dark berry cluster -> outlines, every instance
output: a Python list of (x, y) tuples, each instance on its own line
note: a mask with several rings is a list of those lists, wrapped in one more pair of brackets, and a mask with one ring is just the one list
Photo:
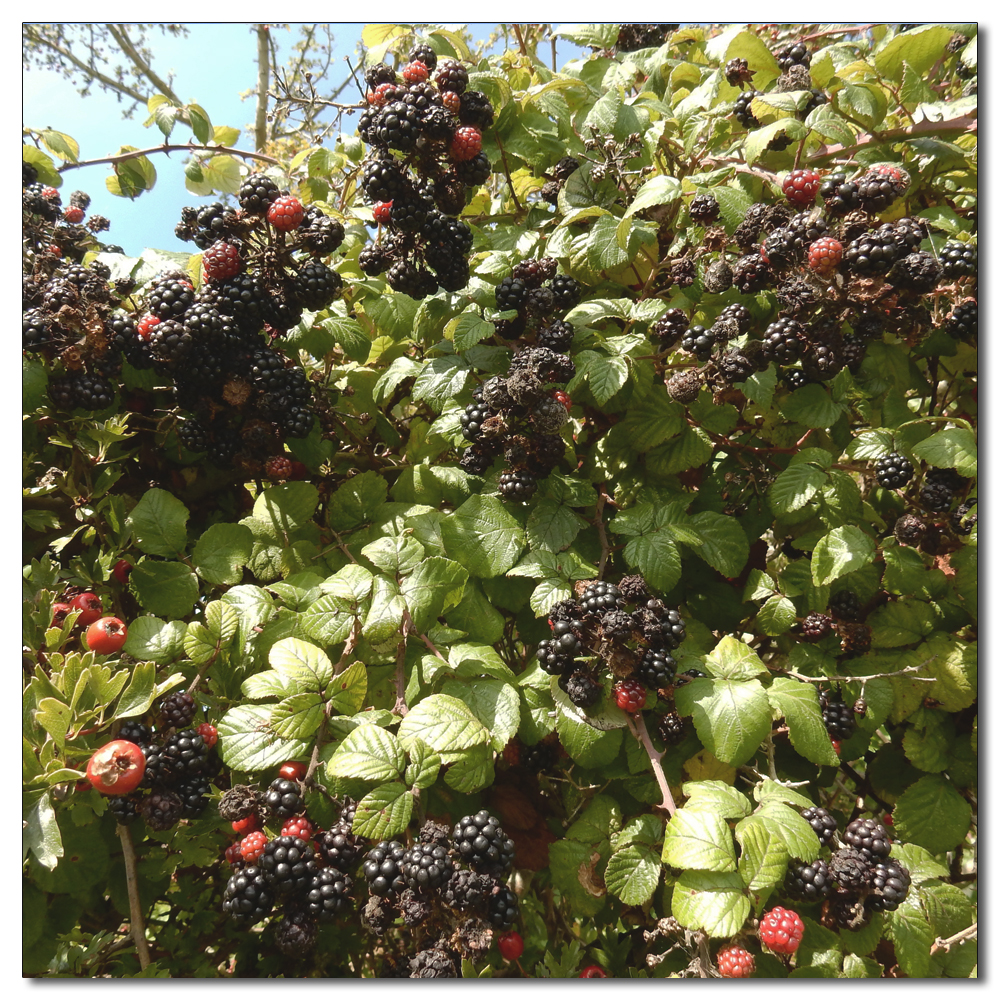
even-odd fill
[(417, 44), (398, 74), (384, 62), (370, 66), (366, 73), (366, 105), (359, 122), (359, 133), (370, 149), (362, 167), (361, 188), (373, 207), (373, 217), (379, 228), (377, 240), (362, 250), (358, 263), (367, 275), (384, 274), (390, 288), (421, 300), (439, 289), (455, 292), (468, 285), (472, 230), (458, 218), (465, 206), (468, 193), (489, 180), (491, 164), (482, 150), (482, 135), (495, 119), (492, 104), (484, 93), (468, 89), (469, 71), (459, 62), (439, 60), (429, 44)]

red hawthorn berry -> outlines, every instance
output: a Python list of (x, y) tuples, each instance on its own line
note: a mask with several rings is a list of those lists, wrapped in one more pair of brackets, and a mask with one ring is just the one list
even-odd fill
[(268, 841), (266, 834), (261, 831), (256, 831), (247, 835), (240, 843), (240, 852), (244, 860), (252, 864), (260, 858)]
[(145, 772), (146, 762), (145, 756), (139, 746), (128, 741), (119, 739), (111, 741), (96, 751), (89, 760), (86, 771), (87, 778), (96, 790), (104, 795), (122, 796), (128, 794), (137, 788)]
[(283, 232), (295, 230), (301, 225), (304, 217), (304, 210), (300, 201), (295, 197), (286, 195), (278, 198), (270, 205), (267, 211), (267, 221), (276, 229)]
[(405, 65), (402, 70), (403, 79), (409, 84), (425, 82), (429, 76), (429, 71), (427, 66), (418, 59)]
[(63, 602), (56, 602), (52, 607), (52, 616), (51, 627), (60, 626), (64, 623), (66, 616), (73, 608), (69, 603)]
[(517, 960), (523, 954), (524, 948), (524, 944), (523, 939), (519, 933), (513, 930), (501, 934), (498, 938), (498, 947), (503, 958), (508, 962)]
[(801, 943), (804, 931), (804, 924), (796, 912), (778, 906), (767, 912), (761, 919), (758, 932), (761, 942), (773, 952), (781, 954), (793, 954)]
[(820, 186), (821, 178), (816, 171), (805, 169), (792, 170), (783, 181), (783, 192), (789, 201), (797, 205), (810, 205), (814, 202)]
[(74, 790), (78, 792), (85, 792), (93, 789), (92, 783), (86, 779), (80, 779), (75, 783)]
[(754, 956), (745, 949), (737, 945), (729, 945), (718, 952), (716, 962), (720, 976), (724, 978), (749, 978), (755, 970)]
[(231, 825), (234, 832), (242, 836), (245, 836), (260, 829), (261, 825), (260, 817), (255, 813), (239, 820), (233, 821)]
[(634, 714), (642, 710), (646, 699), (646, 689), (639, 681), (632, 679), (617, 681), (613, 687), (616, 703), (620, 709), (630, 714)]
[(85, 641), (88, 649), (100, 655), (105, 655), (117, 652), (123, 647), (127, 639), (127, 628), (124, 622), (116, 617), (110, 616), (101, 618), (89, 626), (85, 634)]
[(479, 154), (482, 148), (482, 136), (479, 130), (472, 126), (463, 126), (456, 131), (450, 146), (450, 154), (453, 161), (462, 162), (470, 160)]
[(76, 596), (71, 605), (74, 610), (78, 610), (80, 613), (77, 619), (77, 625), (88, 626), (100, 618), (103, 611), (103, 606), (99, 597), (92, 592), (87, 591)]
[(808, 259), (809, 267), (821, 275), (827, 275), (835, 271), (842, 259), (843, 247), (839, 241), (831, 237), (823, 237), (812, 243), (809, 248)]
[(218, 740), (218, 733), (216, 727), (206, 722), (199, 725), (196, 730), (203, 738), (205, 745), (210, 749), (215, 746)]
[(583, 969), (577, 978), (607, 978), (607, 974), (599, 965), (589, 965)]
[(133, 566), (125, 559), (121, 559), (117, 561), (112, 569), (112, 574), (117, 581), (124, 587), (127, 583)]
[(380, 224), (389, 224), (391, 217), (391, 212), (393, 201), (384, 202), (380, 201), (374, 205), (373, 212), (373, 217), (376, 222)]
[(283, 763), (279, 769), (279, 777), (288, 780), (301, 781), (305, 776), (307, 769), (307, 764), (300, 761), (290, 761)]
[(76, 206), (70, 206), (63, 210), (63, 217), (66, 222), (72, 224), (78, 224), (83, 221), (85, 214), (84, 210)]

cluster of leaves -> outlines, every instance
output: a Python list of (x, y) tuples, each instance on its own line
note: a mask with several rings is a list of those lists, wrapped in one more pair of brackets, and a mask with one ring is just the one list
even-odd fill
[[(707, 327), (734, 301), (765, 326), (781, 309), (774, 291), (709, 293), (697, 268), (679, 282), (678, 261), (698, 261), (705, 231), (688, 218), (690, 199), (710, 192), (730, 236), (753, 204), (781, 201), (780, 176), (795, 165), (850, 172), (884, 161), (903, 163), (913, 182), (899, 213), (925, 220), (930, 252), (976, 229), (975, 25), (814, 29), (810, 79), (829, 99), (802, 116), (809, 92), (767, 90), (781, 72), (772, 50), (809, 32), (746, 26), (678, 28), (660, 47), (617, 51), (618, 24), (565, 27), (563, 38), (594, 50), (556, 73), (532, 54), (533, 41), (474, 63), (468, 85), (489, 95), (498, 115), (482, 142), (495, 174), (461, 215), (474, 233), (469, 286), (415, 301), (357, 266), (370, 214), (358, 195), (363, 145), (355, 135), (299, 153), (276, 178), (344, 223), (343, 299), (303, 319), (281, 345), (310, 373), (324, 419), (287, 450), (308, 471), (302, 481), (246, 483), (181, 451), (168, 391), (126, 363), (115, 402), (102, 413), (62, 415), (47, 402), (48, 362), (25, 356), (26, 500), (24, 767), (24, 973), (35, 975), (282, 975), (266, 939), (227, 928), (220, 909), (229, 826), (212, 813), (126, 847), (97, 792), (75, 789), (90, 753), (182, 681), (217, 722), (228, 780), (267, 783), (284, 760), (312, 761), (305, 799), (314, 822), (333, 822), (345, 797), (357, 801), (353, 832), (371, 839), (405, 838), (425, 817), (454, 819), (488, 804), (516, 842), (525, 953), (519, 966), (537, 976), (573, 976), (593, 961), (620, 977), (712, 974), (711, 953), (728, 940), (753, 941), (754, 918), (779, 899), (788, 862), (815, 860), (821, 845), (800, 810), (820, 804), (841, 819), (892, 814), (893, 857), (908, 868), (913, 888), (902, 906), (854, 932), (830, 927), (819, 907), (801, 907), (807, 935), (791, 963), (758, 953), (759, 977), (974, 976), (977, 708), (977, 530), (958, 535), (943, 514), (921, 547), (899, 543), (891, 526), (919, 506), (915, 489), (889, 491), (874, 482), (874, 460), (899, 451), (919, 466), (976, 476), (976, 345), (939, 329), (973, 285), (941, 286), (910, 312), (912, 332), (873, 339), (858, 369), (790, 390), (771, 367), (678, 403), (663, 384), (691, 356), (659, 350), (653, 327), (670, 308)], [(499, 463), (480, 477), (463, 472), (461, 417), (477, 385), (507, 370), (515, 347), (498, 333), (495, 287), (520, 260), (550, 255), (588, 291), (566, 318), (575, 330), (565, 459), (525, 504), (498, 497)], [(638, 573), (687, 623), (676, 666), (694, 677), (630, 717), (610, 697), (582, 712), (533, 658), (550, 609), (593, 580)], [(51, 628), (51, 604), (68, 584), (98, 591), (130, 627), (121, 657), (73, 650), (73, 617)], [(799, 623), (846, 588), (856, 595), (872, 635), (870, 652), (847, 650), (836, 635), (804, 642)], [(358, 930), (336, 928), (351, 971), (303, 959), (297, 975), (378, 975)], [(197, 108), (153, 98), (149, 113), (167, 137), (176, 121), (188, 121), (200, 141), (228, 142)], [(153, 962), (142, 964), (116, 930), (133, 916), (124, 866), (133, 864)], [(754, 70), (756, 130), (748, 133), (730, 116), (738, 91), (723, 70), (735, 58)], [(855, 733), (835, 748), (823, 720), (821, 689), (855, 706)], [(370, 62), (408, 50), (415, 38), (407, 26), (366, 28)], [(141, 287), (168, 261), (101, 254), (112, 275)], [(239, 182), (220, 154), (189, 167), (188, 182), (225, 192)], [(509, 763), (505, 748), (560, 744), (559, 766), (540, 773)], [(681, 743), (662, 747), (652, 722), (670, 701), (689, 723)], [(580, 161), (551, 204), (540, 194), (548, 171), (567, 154)], [(473, 61), (461, 36), (437, 29), (424, 36), (441, 56)], [(61, 178), (46, 153), (29, 147), (31, 161), (52, 184)], [(464, 975), (516, 975), (494, 956)], [(115, 166), (122, 194), (132, 191), (137, 158)], [(72, 163), (78, 151), (39, 132), (48, 152)], [(110, 572), (122, 557), (133, 565), (126, 588)], [(199, 280), (200, 257), (168, 260)]]

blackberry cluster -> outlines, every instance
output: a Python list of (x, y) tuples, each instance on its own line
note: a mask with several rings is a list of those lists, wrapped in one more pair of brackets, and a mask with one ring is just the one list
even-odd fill
[(474, 475), (483, 475), (501, 453), (506, 464), (497, 485), (502, 498), (516, 502), (528, 500), (537, 490), (538, 480), (549, 475), (565, 454), (565, 445), (560, 431), (568, 419), (568, 396), (552, 387), (568, 382), (575, 374), (575, 366), (568, 356), (547, 347), (525, 347), (515, 353), (505, 376), (493, 377), (475, 390), (473, 400), (462, 416), (463, 433), (473, 444), (463, 452), (460, 466)]
[(877, 460), (875, 467), (876, 480), (880, 486), (886, 489), (901, 489), (911, 480), (914, 470), (913, 465), (903, 456), (894, 452)]
[(948, 241), (939, 253), (939, 259), (944, 275), (950, 278), (975, 277), (978, 273), (978, 252), (976, 243), (965, 243), (957, 241)]
[(209, 803), (213, 782), (224, 783), (221, 777), (222, 763), (214, 747), (216, 738), (214, 727), (204, 724), (195, 729), (189, 728), (198, 713), (194, 697), (185, 692), (173, 692), (160, 701), (156, 715), (162, 724), (161, 730), (141, 720), (128, 720), (120, 726), (117, 737), (135, 743), (143, 751), (146, 767), (139, 787), (127, 796), (114, 797), (109, 802), (113, 813), (120, 822), (130, 822), (141, 817), (152, 830), (161, 831), (171, 828), (181, 819), (194, 819), (202, 814)]
[(632, 52), (643, 48), (658, 47), (664, 44), (672, 33), (678, 28), (680, 24), (663, 24), (625, 23), (620, 26), (617, 43), (615, 47), (618, 52)]
[(832, 695), (823, 690), (820, 694), (820, 706), (824, 725), (832, 738), (836, 740), (846, 740), (852, 736), (856, 728), (856, 724), (852, 708), (845, 703), (838, 697)]
[(945, 329), (950, 336), (957, 340), (978, 338), (978, 303), (974, 301), (967, 301), (956, 305), (946, 322)]
[(558, 685), (578, 708), (588, 708), (598, 703), (604, 695), (599, 672), (604, 666), (616, 680), (637, 682), (645, 688), (663, 691), (667, 697), (672, 697), (672, 686), (677, 668), (672, 652), (686, 636), (684, 622), (678, 612), (651, 595), (648, 586), (639, 575), (623, 578), (621, 587), (602, 580), (584, 588), (577, 599), (556, 603), (548, 616), (553, 638), (539, 642), (537, 653), (540, 666), (548, 673), (558, 676)]
[(556, 164), (543, 174), (545, 181), (540, 190), (541, 197), (550, 204), (554, 205), (558, 204), (558, 197), (567, 180), (581, 166), (576, 158), (569, 156), (564, 156)]
[(951, 469), (930, 468), (925, 474), (919, 497), (920, 506), (925, 510), (932, 513), (941, 513), (950, 511), (955, 499), (956, 494), (965, 488), (966, 480)]
[(359, 133), (369, 148), (362, 170), (361, 188), (372, 203), (379, 230), (376, 242), (363, 250), (359, 262), (366, 275), (385, 274), (387, 283), (396, 291), (421, 300), (440, 288), (454, 292), (466, 287), (470, 277), (468, 258), (472, 245), (472, 230), (458, 218), (466, 204), (467, 194), (487, 181), (492, 168), (482, 149), (482, 132), (493, 124), (494, 110), (486, 94), (468, 89), (469, 73), (459, 62), (440, 62), (429, 45), (421, 42), (412, 50), (399, 75), (385, 63), (377, 63), (366, 70), (366, 105), (359, 122)]
[(557, 274), (557, 262), (551, 257), (524, 259), (514, 267), (511, 274), (500, 281), (494, 292), (497, 310), (518, 312), (516, 318), (496, 322), (497, 332), (509, 339), (528, 336), (534, 332), (536, 345), (555, 347), (551, 340), (561, 343), (556, 349), (563, 349), (572, 341), (572, 327), (555, 314), (566, 314), (581, 300), (583, 288), (572, 276)]

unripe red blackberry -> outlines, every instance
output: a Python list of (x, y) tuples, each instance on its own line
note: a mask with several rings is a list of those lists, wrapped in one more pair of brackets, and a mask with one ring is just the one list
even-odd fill
[(821, 177), (816, 171), (805, 169), (797, 169), (790, 172), (783, 181), (782, 189), (787, 200), (796, 205), (809, 205), (813, 204), (820, 187)]
[(613, 692), (617, 706), (628, 714), (635, 714), (641, 711), (645, 704), (646, 698), (646, 689), (640, 681), (630, 679), (617, 681), (614, 686)]
[(843, 254), (842, 244), (836, 239), (832, 237), (822, 237), (811, 244), (808, 253), (809, 268), (823, 276), (827, 276), (833, 273), (840, 264)]
[(462, 162), (469, 161), (481, 152), (482, 144), (482, 136), (479, 130), (472, 126), (463, 126), (456, 131), (449, 147), (449, 153), (453, 161)]
[(304, 216), (304, 209), (300, 201), (296, 198), (287, 195), (276, 198), (266, 210), (266, 216), (269, 223), (276, 229), (282, 232), (287, 232), (297, 229), (302, 223)]
[(755, 970), (755, 964), (754, 957), (745, 949), (737, 945), (730, 945), (721, 949), (716, 956), (716, 964), (721, 978), (749, 978)]
[(804, 925), (798, 914), (782, 907), (775, 907), (762, 916), (758, 932), (761, 942), (772, 951), (781, 954), (793, 954), (801, 942), (804, 931)]
[(201, 255), (206, 281), (219, 281), (233, 277), (240, 272), (241, 262), (238, 248), (232, 244), (219, 240), (211, 246)]
[(831, 633), (834, 621), (828, 616), (817, 612), (813, 612), (806, 616), (801, 623), (801, 631), (804, 640), (812, 642), (820, 641)]

